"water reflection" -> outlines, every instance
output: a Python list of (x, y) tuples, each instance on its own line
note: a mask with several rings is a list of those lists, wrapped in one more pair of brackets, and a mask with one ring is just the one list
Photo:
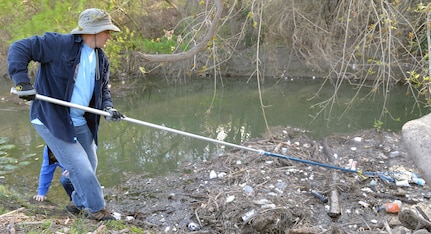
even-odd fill
[[(167, 84), (164, 80), (154, 77), (135, 79), (125, 82), (113, 82), (112, 91), (115, 107), (128, 117), (218, 140), (239, 144), (252, 138), (261, 137), (266, 128), (256, 84), (242, 79), (229, 78), (223, 81), (224, 88), (219, 85), (215, 91), (211, 78), (201, 78), (182, 84)], [(181, 162), (185, 160), (204, 160), (230, 149), (229, 147), (124, 121), (116, 122), (107, 122), (102, 119), (100, 129), (100, 140), (98, 152), (99, 160), (98, 175), (103, 186), (113, 186), (119, 183), (130, 174), (146, 174), (153, 176), (175, 171), (181, 171)], [(266, 120), (271, 127), (280, 126), (292, 126), (310, 130), (310, 137), (320, 138), (333, 133), (354, 132), (358, 130), (371, 128), (382, 111), (383, 100), (380, 96), (373, 99), (358, 99), (347, 113), (343, 114), (355, 91), (349, 86), (341, 87), (338, 92), (338, 99), (331, 110), (324, 110), (314, 121), (313, 116), (320, 112), (319, 107), (309, 108), (314, 104), (326, 99), (332, 95), (333, 87), (328, 87), (322, 91), (316, 99), (310, 100), (320, 88), (320, 80), (300, 80), (276, 82), (266, 81), (262, 90), (263, 102)], [(43, 142), (30, 124), (28, 117), (28, 106), (21, 103), (19, 99), (11, 96), (8, 92), (13, 83), (5, 80), (0, 87), (0, 94), (4, 99), (0, 104), (0, 117), (2, 135), (7, 136), (9, 143), (17, 145), (15, 149), (10, 150), (9, 155), (20, 160), (33, 153), (29, 160), (33, 162), (22, 169), (9, 174), (0, 182), (16, 185), (20, 192), (32, 194), (36, 192)], [(391, 97), (386, 107), (390, 114), (383, 121), (383, 128), (399, 131), (406, 121), (416, 118), (425, 113), (411, 110), (413, 99), (405, 96), (404, 87), (396, 87), (391, 93)], [(63, 202), (65, 194), (58, 182), (54, 182), (48, 196)], [(369, 91), (364, 89), (362, 97)], [(59, 176), (59, 171), (56, 176), (56, 181)]]

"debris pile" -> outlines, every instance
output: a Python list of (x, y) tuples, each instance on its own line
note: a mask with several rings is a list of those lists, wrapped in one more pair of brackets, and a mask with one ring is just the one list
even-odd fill
[(376, 233), (396, 231), (410, 233), (421, 228), (431, 231), (429, 199), (431, 195), (426, 184), (417, 172), (415, 167), (407, 156), (398, 133), (369, 130), (350, 135), (331, 136), (319, 141), (313, 140), (306, 136), (306, 131), (290, 128), (283, 128), (270, 131), (279, 133), (276, 137), (254, 140), (243, 144), (248, 147), (319, 163), (315, 165), (239, 150), (235, 150), (216, 156), (207, 161), (197, 161), (181, 162), (177, 171), (168, 176), (156, 178), (149, 178), (144, 175), (130, 177), (119, 186), (108, 190), (108, 205), (130, 222), (136, 225), (159, 232), (176, 233), (186, 233), (190, 232), (209, 233), (316, 233), (343, 231), (347, 233), (366, 231)]

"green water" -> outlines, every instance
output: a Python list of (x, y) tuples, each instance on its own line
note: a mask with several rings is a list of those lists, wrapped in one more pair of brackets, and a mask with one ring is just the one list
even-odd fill
[[(318, 139), (331, 134), (344, 133), (353, 133), (359, 130), (372, 128), (383, 110), (384, 98), (380, 95), (364, 98), (370, 90), (364, 89), (351, 105), (347, 105), (357, 91), (351, 86), (346, 85), (339, 88), (336, 99), (331, 108), (327, 108), (322, 111), (321, 106), (310, 107), (328, 99), (334, 94), (334, 87), (329, 84), (324, 87), (314, 99), (323, 81), (309, 78), (289, 80), (266, 80), (262, 85), (259, 94), (257, 82), (243, 78), (227, 78), (222, 81), (209, 78), (202, 78), (169, 85), (163, 78), (152, 77), (115, 81), (112, 85), (112, 95), (116, 108), (128, 117), (213, 139), (239, 144), (250, 139), (261, 137), (266, 131), (265, 119), (270, 127), (282, 127), (291, 126), (309, 130), (309, 136)], [(177, 170), (183, 160), (203, 160), (232, 148), (202, 140), (125, 121), (108, 123), (102, 120), (98, 153), (99, 161), (98, 174), (101, 184), (107, 187), (114, 186), (126, 178), (130, 174), (142, 174), (154, 176)], [(21, 165), (15, 170), (4, 171), (0, 182), (13, 186), (21, 193), (31, 196), (36, 192), (43, 142), (28, 121), (29, 106), (21, 103), (19, 99), (8, 93), (13, 83), (5, 78), (0, 86), (0, 110), (1, 136), (7, 138), (7, 143), (17, 146), (7, 151), (7, 157), (15, 159), (16, 163), (24, 161), (29, 165)], [(427, 111), (412, 108), (414, 102), (413, 98), (406, 96), (406, 86), (395, 86), (391, 91), (385, 105), (386, 116), (382, 119), (383, 128), (399, 131), (404, 123), (424, 115)], [(60, 174), (59, 169), (48, 196), (53, 201), (65, 201), (65, 195), (60, 186), (57, 179)]]

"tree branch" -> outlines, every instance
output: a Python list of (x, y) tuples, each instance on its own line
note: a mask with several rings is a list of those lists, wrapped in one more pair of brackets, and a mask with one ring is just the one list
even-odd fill
[(217, 10), (213, 20), (210, 27), (201, 42), (200, 42), (195, 46), (189, 50), (184, 52), (173, 54), (149, 54), (139, 53), (146, 62), (153, 62), (151, 63), (160, 62), (173, 62), (182, 60), (190, 58), (197, 54), (201, 49), (207, 45), (208, 41), (212, 39), (215, 34), (217, 26), (222, 14), (223, 6), (221, 0), (214, 0)]

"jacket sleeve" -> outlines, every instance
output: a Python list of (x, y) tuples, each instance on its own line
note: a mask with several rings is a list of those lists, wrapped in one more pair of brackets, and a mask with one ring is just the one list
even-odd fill
[(8, 55), (8, 71), (9, 75), (16, 85), (21, 82), (30, 82), (28, 74), (28, 66), (30, 61), (34, 61), (42, 63), (46, 63), (52, 60), (59, 50), (60, 46), (53, 42), (58, 39), (58, 34), (54, 33), (47, 33), (42, 36), (34, 36), (17, 41), (11, 44), (9, 48)]

